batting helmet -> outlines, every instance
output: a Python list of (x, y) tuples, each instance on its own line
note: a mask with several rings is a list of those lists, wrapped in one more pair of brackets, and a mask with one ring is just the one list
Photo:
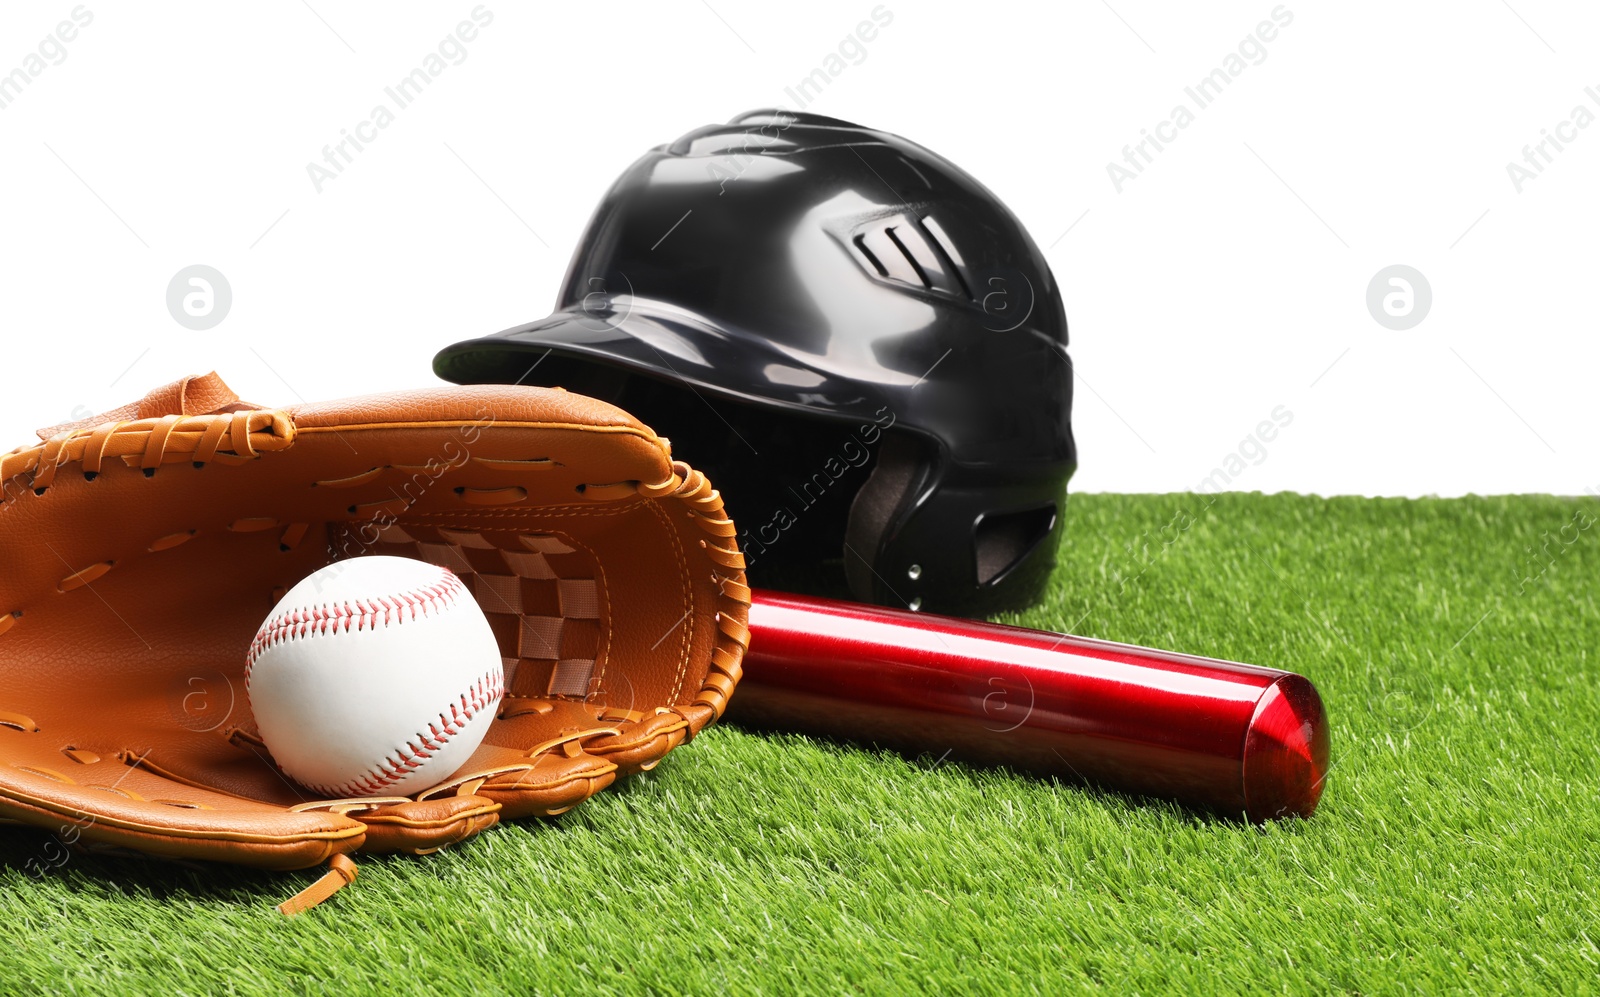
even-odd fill
[(765, 110), (693, 131), (644, 155), (609, 189), (573, 258), (554, 315), (439, 352), (433, 369), (450, 381), (557, 384), (616, 403), (672, 437), (677, 451), (706, 470), (724, 491), (756, 583), (830, 595), (847, 587), (860, 600), (973, 616), (1036, 602), (1051, 565), (1075, 449), (1070, 427), (1071, 371), (1060, 291), (1043, 255), (1021, 225), (991, 192), (947, 160), (899, 136), (812, 114)]

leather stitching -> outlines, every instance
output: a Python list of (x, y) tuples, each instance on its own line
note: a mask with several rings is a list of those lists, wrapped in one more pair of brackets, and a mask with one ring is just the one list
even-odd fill
[(682, 595), (683, 613), (679, 623), (673, 628), (680, 630), (678, 660), (674, 675), (672, 686), (675, 701), (683, 698), (682, 686), (688, 671), (694, 622), (689, 618), (693, 608), (693, 593), (689, 559), (685, 555), (679, 534), (659, 502), (651, 502), (649, 506), (672, 545), (676, 561), (680, 569), (680, 591)]
[[(288, 610), (269, 619), (258, 632), (248, 653), (244, 677), (248, 696), (253, 665), (267, 650), (295, 640), (399, 625), (443, 611), (467, 593), (464, 585), (455, 574), (446, 571), (437, 583), (389, 595)], [(362, 776), (335, 787), (305, 783), (306, 787), (330, 799), (377, 795), (411, 773), (442, 748), (482, 710), (497, 704), (504, 694), (502, 669), (496, 668), (484, 673), (431, 721)]]
[(479, 711), (494, 706), (503, 696), (503, 672), (497, 668), (483, 674), (438, 716), (438, 723), (428, 722), (425, 731), (419, 730), (413, 738), (384, 758), (366, 775), (337, 786), (325, 786), (307, 783), (307, 787), (331, 799), (378, 795), (384, 790), (409, 775), (436, 752), (440, 750), (474, 718)]
[[(67, 464), (81, 462), (86, 476), (98, 475), (106, 458), (116, 457), (151, 474), (162, 464), (192, 456), (201, 461), (226, 457), (236, 461), (254, 458), (265, 452), (290, 448), (296, 431), (286, 412), (279, 410), (248, 410), (227, 414), (171, 416), (72, 429), (36, 446), (0, 455), (0, 481), (6, 482), (28, 474), (42, 491), (53, 482), (57, 471)], [(14, 496), (10, 487), (4, 489), (0, 501), (10, 502)], [(225, 432), (231, 445), (231, 453), (221, 447)]]
[[(706, 545), (732, 556), (728, 559), (738, 565), (725, 568), (712, 560), (712, 572), (717, 581), (718, 634), (707, 670), (707, 678), (693, 702), (711, 708), (713, 719), (722, 716), (728, 695), (709, 679), (713, 673), (720, 673), (730, 688), (738, 683), (741, 662), (747, 643), (745, 626), (749, 605), (742, 555), (735, 539), (730, 538), (731, 548), (723, 547), (715, 524), (725, 513), (719, 493), (702, 473), (674, 460), (672, 477), (660, 484), (640, 487), (640, 494), (651, 499), (671, 495), (693, 512), (702, 513), (693, 520), (707, 536)], [(680, 710), (690, 724), (689, 737), (693, 737), (709, 720), (698, 720)], [(728, 583), (732, 583), (735, 593), (730, 593)]]
[[(740, 567), (718, 565), (709, 552), (706, 557), (717, 580), (718, 633), (705, 681), (690, 705), (709, 706), (713, 719), (722, 715), (728, 698), (724, 688), (709, 680), (712, 673), (719, 673), (728, 688), (736, 685), (741, 674), (740, 664), (749, 638), (745, 624), (750, 603), (737, 540), (717, 532), (725, 514), (722, 498), (703, 473), (674, 460), (670, 477), (659, 483), (638, 485), (638, 494), (641, 501), (659, 501), (666, 498), (677, 499), (688, 511), (700, 514), (693, 521), (707, 536), (706, 543), (738, 563)], [(638, 501), (619, 501), (614, 504), (592, 506), (572, 505), (540, 507), (539, 514), (546, 517), (592, 517), (618, 515), (637, 508)], [(523, 510), (473, 509), (468, 521), (476, 524), (485, 519), (508, 518), (524, 519), (528, 514)], [(459, 514), (412, 511), (411, 516), (421, 521), (437, 520), (461, 521)], [(691, 737), (710, 721), (684, 712), (687, 706), (676, 709), (690, 721)]]
[(446, 568), (445, 575), (434, 584), (385, 596), (288, 610), (273, 617), (264, 623), (253, 640), (246, 659), (245, 678), (247, 693), (253, 664), (266, 650), (292, 640), (399, 624), (443, 610), (467, 592), (463, 583)]

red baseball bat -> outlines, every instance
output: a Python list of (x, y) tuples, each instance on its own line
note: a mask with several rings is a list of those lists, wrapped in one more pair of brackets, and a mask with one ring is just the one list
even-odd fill
[(727, 718), (747, 726), (805, 732), (883, 747), (1072, 778), (1118, 791), (1160, 797), (1254, 821), (1313, 813), (1328, 769), (1329, 737), (1324, 707), (1312, 682), (1291, 672), (1068, 635), (757, 589), (749, 612), (750, 640), (741, 681)]

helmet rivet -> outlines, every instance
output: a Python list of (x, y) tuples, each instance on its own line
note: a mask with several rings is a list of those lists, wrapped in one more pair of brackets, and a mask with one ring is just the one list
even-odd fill
[(908, 605), (909, 610), (913, 612), (919, 611), (923, 602), (922, 598), (919, 596), (912, 599)]
[(907, 575), (912, 580), (916, 580), (920, 578), (923, 570), (919, 564), (913, 564), (908, 568)]

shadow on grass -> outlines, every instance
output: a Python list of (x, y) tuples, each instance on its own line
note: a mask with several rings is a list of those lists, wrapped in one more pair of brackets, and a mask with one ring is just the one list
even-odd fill
[[(26, 825), (0, 826), (0, 881), (48, 883), (88, 901), (175, 903), (252, 912), (267, 911), (312, 883), (323, 872), (321, 867), (286, 872), (257, 869), (223, 863), (159, 859), (129, 851), (108, 853), (67, 850), (52, 832)], [(1172, 822), (1225, 835), (1264, 830), (1241, 819), (1184, 806), (1170, 800), (1130, 794), (1086, 782), (1004, 766), (985, 765), (813, 735), (754, 730), (730, 723), (726, 728), (776, 748), (807, 746), (837, 760), (839, 769), (849, 768), (851, 754), (952, 781), (982, 797), (999, 782), (1010, 782), (1076, 798), (1118, 820), (1146, 824)], [(511, 833), (539, 838), (601, 835), (620, 812), (608, 807), (595, 813), (595, 800), (552, 818), (531, 817), (505, 823), (449, 850), (452, 856), (481, 844), (493, 848), (493, 836)], [(671, 778), (672, 767), (620, 779), (601, 795), (624, 807), (660, 803), (658, 779)], [(441, 861), (434, 856), (354, 855), (361, 868), (405, 873), (404, 863)], [(1295, 833), (1305, 822), (1294, 820), (1275, 823), (1274, 831)], [(710, 790), (700, 804), (717, 809), (716, 791)], [(677, 785), (681, 791), (696, 792), (691, 782)], [(737, 807), (729, 805), (728, 815), (737, 816)]]
[[(222, 906), (247, 911), (268, 911), (314, 882), (327, 868), (322, 866), (286, 871), (267, 870), (221, 862), (167, 859), (122, 849), (106, 852), (66, 849), (52, 831), (25, 826), (0, 826), (0, 880), (51, 883), (86, 900), (123, 902), (147, 900), (163, 904), (187, 902), (206, 907)], [(432, 856), (353, 855), (363, 872), (434, 860)], [(471, 842), (462, 842), (453, 848), (471, 848)], [(536, 822), (550, 826), (550, 820)]]
[(269, 907), (294, 894), (312, 880), (303, 873), (284, 873), (211, 862), (167, 860), (131, 852), (104, 854), (66, 848), (52, 831), (24, 826), (0, 827), (0, 878), (18, 877), (42, 883), (52, 883), (90, 899), (132, 900), (147, 899), (165, 903), (188, 898), (206, 904), (222, 903), (241, 908)]
[[(0, 882), (52, 884), (86, 900), (124, 902), (146, 900), (164, 904), (188, 902), (198, 906), (268, 911), (310, 885), (327, 870), (325, 865), (287, 871), (262, 869), (222, 862), (160, 858), (127, 849), (86, 850), (66, 847), (52, 830), (25, 825), (0, 825)], [(471, 839), (451, 845), (444, 855), (352, 854), (363, 874), (387, 870), (403, 875), (409, 865), (445, 861), (508, 832), (530, 835), (584, 836), (596, 833), (596, 825), (583, 815), (593, 801), (553, 817), (529, 817), (504, 822)], [(637, 775), (617, 782), (604, 793), (626, 799), (645, 791)]]
[[(925, 751), (920, 752), (837, 737), (766, 729), (734, 723), (725, 726), (774, 744), (805, 743), (842, 758), (855, 752), (880, 760), (895, 760), (927, 773), (938, 771), (948, 778), (959, 779), (976, 792), (996, 778), (1076, 796), (1108, 811), (1137, 818), (1144, 817), (1173, 820), (1219, 831), (1262, 831), (1262, 826), (1248, 822), (1242, 814), (1229, 814), (1176, 802), (1167, 798), (1131, 793), (1053, 772), (1041, 772), (1020, 767), (973, 762)], [(1300, 819), (1276, 821), (1271, 826), (1283, 831), (1304, 825)]]

